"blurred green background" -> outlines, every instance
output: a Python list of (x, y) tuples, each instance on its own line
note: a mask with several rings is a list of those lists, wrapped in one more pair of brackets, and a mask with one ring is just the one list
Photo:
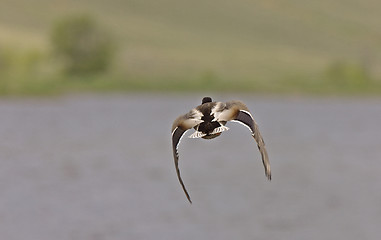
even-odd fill
[(381, 2), (372, 0), (303, 1), (299, 0), (259, 1), (238, 0), (234, 1), (136, 0), (113, 0), (105, 1), (95, 0), (69, 1), (33, 0), (2, 0), (0, 10), (0, 95), (51, 95), (71, 92), (116, 91), (220, 91), (296, 94), (343, 94), (374, 95), (381, 94), (381, 39)]

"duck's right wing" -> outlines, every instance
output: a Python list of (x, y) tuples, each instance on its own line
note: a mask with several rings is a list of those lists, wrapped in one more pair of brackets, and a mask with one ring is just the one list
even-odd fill
[(265, 170), (265, 174), (270, 181), (271, 179), (271, 173), (269, 159), (268, 154), (266, 150), (264, 141), (261, 134), (260, 134), (258, 126), (252, 115), (245, 104), (239, 101), (231, 101), (226, 103), (225, 107), (217, 116), (217, 121), (235, 121), (242, 124), (250, 129), (251, 133), (257, 144), (259, 152), (260, 152), (262, 160)]

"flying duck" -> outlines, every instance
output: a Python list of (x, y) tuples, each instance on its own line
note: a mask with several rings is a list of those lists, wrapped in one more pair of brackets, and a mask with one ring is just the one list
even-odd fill
[(190, 196), (187, 191), (181, 177), (178, 165), (178, 145), (185, 132), (193, 127), (196, 131), (190, 135), (189, 138), (197, 138), (212, 139), (221, 135), (222, 132), (230, 129), (224, 125), (229, 121), (232, 121), (240, 123), (249, 128), (261, 154), (262, 160), (265, 170), (265, 174), (268, 179), (271, 180), (271, 174), (268, 156), (263, 139), (260, 133), (256, 122), (245, 104), (240, 101), (230, 101), (225, 103), (221, 102), (213, 102), (210, 97), (204, 97), (202, 100), (202, 104), (193, 109), (187, 113), (178, 117), (174, 122), (172, 128), (172, 143), (175, 166), (178, 179), (189, 202), (192, 203)]

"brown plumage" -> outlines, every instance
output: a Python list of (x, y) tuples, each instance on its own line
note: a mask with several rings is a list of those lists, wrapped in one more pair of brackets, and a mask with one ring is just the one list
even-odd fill
[(256, 142), (261, 155), (263, 164), (265, 169), (265, 174), (270, 181), (271, 179), (271, 173), (269, 160), (263, 139), (259, 131), (258, 126), (245, 104), (239, 101), (232, 101), (224, 103), (222, 102), (212, 102), (211, 98), (207, 97), (202, 99), (202, 104), (193, 109), (189, 112), (178, 117), (174, 122), (172, 126), (172, 142), (174, 161), (178, 179), (190, 203), (191, 203), (190, 197), (181, 178), (180, 171), (178, 165), (178, 145), (182, 137), (186, 131), (192, 128), (196, 130), (193, 134), (188, 137), (193, 138), (198, 138), (211, 139), (220, 136), (222, 132), (229, 129), (225, 126), (226, 122), (231, 121), (239, 122), (250, 129), (252, 135)]

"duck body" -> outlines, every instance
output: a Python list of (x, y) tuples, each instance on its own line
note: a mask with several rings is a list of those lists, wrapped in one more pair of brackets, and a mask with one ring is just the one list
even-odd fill
[(227, 131), (229, 128), (224, 125), (229, 121), (234, 121), (242, 124), (250, 129), (252, 135), (257, 143), (257, 145), (262, 157), (262, 161), (265, 168), (265, 173), (268, 179), (271, 179), (271, 175), (270, 166), (267, 153), (263, 139), (259, 131), (257, 124), (245, 104), (240, 101), (232, 101), (224, 103), (222, 102), (213, 102), (210, 97), (204, 97), (202, 100), (202, 104), (194, 108), (187, 113), (178, 117), (174, 122), (172, 126), (172, 139), (173, 153), (177, 175), (180, 183), (190, 203), (191, 202), (190, 197), (181, 178), (178, 163), (178, 145), (185, 132), (193, 127), (196, 131), (188, 137), (191, 138), (195, 138), (212, 139), (220, 136), (223, 131)]
[(222, 131), (229, 130), (225, 127), (226, 121), (218, 121), (216, 117), (216, 111), (222, 111), (224, 106), (223, 102), (212, 102), (208, 98), (204, 98), (201, 105), (198, 106), (192, 111), (197, 113), (195, 115), (200, 121), (200, 123), (193, 127), (196, 131), (188, 137), (195, 138), (212, 139), (216, 137), (220, 136)]

